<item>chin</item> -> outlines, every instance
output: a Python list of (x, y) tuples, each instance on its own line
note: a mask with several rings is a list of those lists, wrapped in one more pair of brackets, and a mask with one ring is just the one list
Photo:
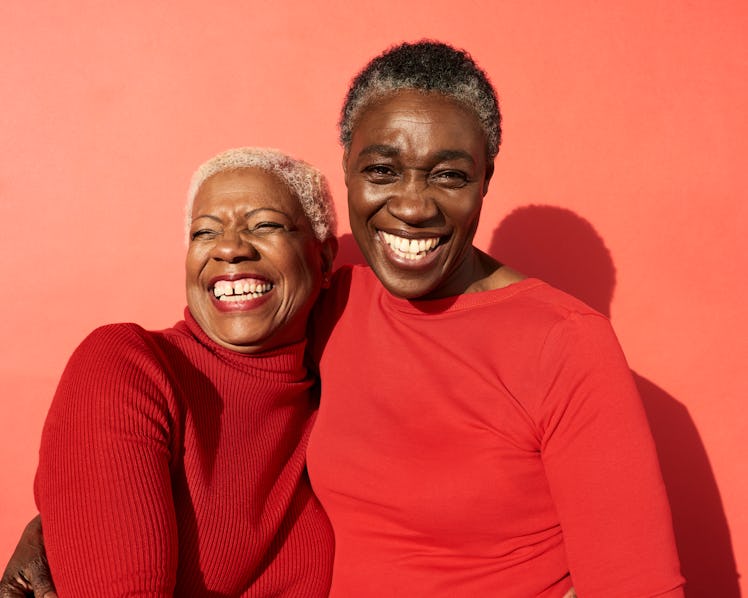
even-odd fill
[(240, 352), (244, 351), (249, 348), (257, 349), (267, 342), (269, 336), (265, 331), (254, 329), (244, 329), (240, 328), (230, 329), (216, 330), (216, 335), (219, 339), (219, 343)]
[(402, 278), (395, 279), (388, 277), (381, 277), (382, 284), (391, 294), (403, 299), (415, 300), (421, 298), (433, 292), (433, 287), (421, 278), (416, 280), (400, 279)]

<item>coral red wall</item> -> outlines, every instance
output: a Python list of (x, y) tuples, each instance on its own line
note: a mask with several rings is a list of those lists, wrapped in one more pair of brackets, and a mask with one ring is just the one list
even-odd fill
[[(42, 421), (66, 357), (88, 330), (104, 322), (130, 320), (161, 328), (179, 320), (183, 304), (182, 205), (188, 176), (199, 162), (225, 147), (250, 144), (276, 146), (319, 164), (331, 177), (346, 232), (344, 197), (335, 127), (338, 109), (350, 77), (374, 54), (398, 40), (434, 37), (468, 48), (493, 78), (502, 98), (506, 135), (476, 242), (501, 258), (573, 292), (611, 316), (641, 388), (659, 448), (690, 596), (739, 596), (737, 573), (748, 566), (746, 376), (747, 357), (745, 301), (748, 126), (748, 4), (734, 1), (649, 2), (425, 1), (380, 0), (376, 3), (334, 1), (114, 2), (50, 1), (3, 3), (0, 7), (0, 268), (5, 290), (0, 297), (0, 426), (0, 472), (5, 490), (0, 496), (0, 561), (5, 562), (24, 523), (34, 512), (32, 482)], [(356, 258), (346, 238), (344, 256)]]

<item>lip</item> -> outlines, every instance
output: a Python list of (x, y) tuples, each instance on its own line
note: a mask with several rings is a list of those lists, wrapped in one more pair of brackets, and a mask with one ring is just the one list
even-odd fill
[[(445, 235), (420, 231), (417, 233), (393, 229), (376, 229), (376, 240), (388, 262), (401, 269), (412, 270), (419, 270), (431, 267), (434, 262), (438, 260), (445, 247)], [(414, 240), (438, 237), (439, 241), (436, 247), (430, 251), (422, 258), (415, 260), (408, 259), (399, 254), (386, 243), (382, 237), (382, 232), (387, 233), (404, 238)]]
[(221, 301), (211, 293), (211, 301), (218, 311), (227, 313), (234, 312), (241, 312), (256, 309), (268, 301), (271, 297), (275, 289), (274, 288), (260, 297), (237, 301)]

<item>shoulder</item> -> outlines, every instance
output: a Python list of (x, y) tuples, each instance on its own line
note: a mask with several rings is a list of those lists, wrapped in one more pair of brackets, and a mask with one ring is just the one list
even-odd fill
[(99, 343), (114, 342), (118, 344), (123, 342), (128, 344), (142, 342), (150, 337), (155, 333), (144, 329), (143, 327), (135, 323), (113, 323), (100, 326), (89, 333), (82, 342), (81, 346), (95, 345)]
[(559, 364), (562, 356), (572, 354), (587, 357), (591, 366), (602, 361), (607, 357), (612, 356), (619, 360), (620, 347), (608, 317), (602, 314), (575, 297), (548, 284), (538, 280), (536, 284), (527, 285), (525, 291), (517, 295), (516, 299), (522, 318), (517, 318), (518, 326), (534, 328), (542, 344), (541, 353), (545, 359)]
[(506, 287), (507, 297), (506, 304), (514, 313), (514, 321), (520, 326), (540, 327), (550, 333), (553, 328), (578, 330), (591, 329), (610, 329), (610, 323), (607, 317), (577, 298), (539, 279), (527, 278), (516, 284)]
[(64, 371), (61, 385), (74, 381), (77, 385), (87, 380), (96, 380), (113, 384), (126, 383), (131, 386), (136, 383), (143, 384), (147, 381), (163, 384), (166, 380), (169, 360), (164, 350), (165, 340), (176, 333), (174, 328), (163, 331), (150, 331), (135, 323), (116, 323), (98, 327), (88, 334), (72, 354)]
[(102, 362), (115, 360), (120, 358), (125, 354), (136, 352), (149, 352), (154, 350), (167, 331), (150, 331), (135, 323), (115, 323), (101, 326), (95, 329), (87, 335), (74, 352), (77, 357), (88, 356)]
[(162, 349), (164, 332), (149, 331), (134, 323), (119, 323), (102, 326), (92, 331), (73, 352), (61, 376), (48, 414), (46, 427), (51, 430), (61, 426), (63, 430), (75, 425), (105, 432), (118, 426), (141, 425), (157, 430), (158, 435), (167, 433), (181, 408), (177, 388), (178, 379), (170, 363), (169, 354)]
[(584, 327), (586, 322), (607, 322), (607, 318), (578, 299), (554, 287), (539, 279), (530, 277), (518, 279), (500, 287), (482, 292), (463, 295), (455, 299), (451, 309), (460, 312), (466, 312), (465, 317), (492, 323), (486, 330), (486, 334), (493, 334), (500, 330), (499, 340), (503, 342), (510, 336), (515, 341), (522, 339), (541, 340), (557, 326), (563, 327), (564, 323), (576, 323)]
[(548, 333), (548, 339), (563, 337), (580, 340), (584, 338), (592, 338), (599, 337), (611, 339), (615, 337), (610, 321), (608, 317), (589, 306), (579, 299), (542, 281), (528, 295), (527, 301), (533, 305), (538, 313), (547, 314), (550, 326)]
[(607, 403), (626, 394), (636, 397), (629, 366), (609, 319), (579, 300), (546, 284), (538, 288), (533, 299), (540, 307), (536, 311), (544, 314), (544, 324), (538, 347), (536, 373), (538, 384), (545, 389), (545, 394), (560, 397), (565, 401), (576, 395), (595, 397), (589, 404)]
[(527, 277), (524, 292), (517, 296), (519, 300), (524, 300), (541, 310), (558, 313), (562, 317), (573, 314), (598, 316), (605, 318), (604, 316), (581, 300), (559, 289), (540, 279)]
[(537, 279), (529, 278), (496, 292), (499, 299), (495, 305), (489, 305), (484, 317), (477, 319), (483, 337), (487, 337), (494, 353), (503, 355), (505, 364), (512, 364), (505, 374), (508, 378), (516, 378), (514, 370), (529, 378), (519, 385), (524, 386), (531, 380), (542, 387), (556, 379), (560, 372), (567, 372), (571, 369), (579, 373), (600, 368), (621, 367), (624, 362), (619, 344), (608, 318), (576, 298)]

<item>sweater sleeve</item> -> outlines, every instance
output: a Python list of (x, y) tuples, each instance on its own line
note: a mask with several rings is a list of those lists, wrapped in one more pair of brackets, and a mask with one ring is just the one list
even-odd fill
[(541, 413), (541, 452), (554, 503), (559, 515), (573, 583), (580, 598), (631, 598), (683, 596), (682, 585), (669, 508), (653, 441), (642, 405), (624, 357), (608, 321), (597, 314), (574, 314), (555, 326), (549, 334), (541, 354), (539, 372), (544, 384)]
[(168, 408), (166, 375), (145, 339), (145, 331), (134, 325), (111, 325), (95, 330), (74, 352), (62, 376), (44, 427), (35, 487), (36, 501), (41, 514), (50, 567), (60, 596), (122, 596), (159, 597), (172, 595), (176, 577), (177, 561), (177, 531), (170, 484), (170, 469), (173, 415)]

